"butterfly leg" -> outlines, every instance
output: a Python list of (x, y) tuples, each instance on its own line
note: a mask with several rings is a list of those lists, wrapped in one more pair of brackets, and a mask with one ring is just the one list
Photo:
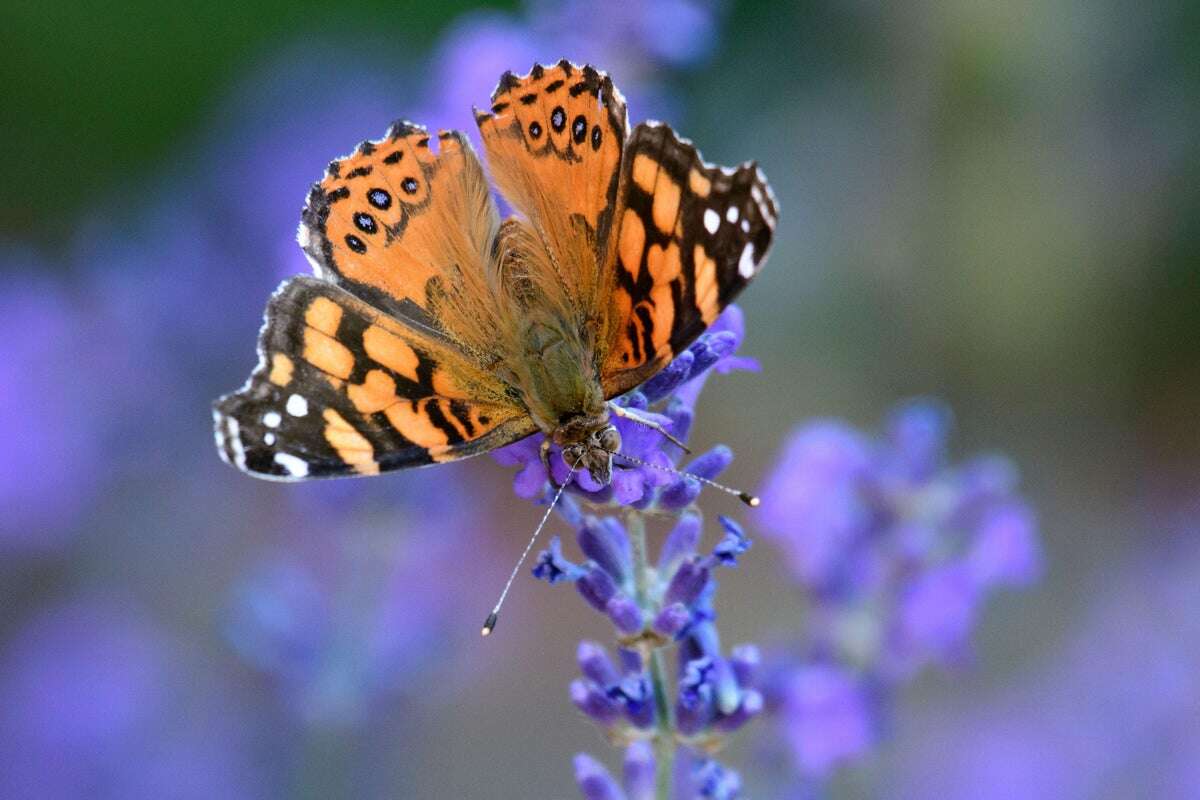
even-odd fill
[(610, 403), (608, 408), (617, 416), (657, 431), (661, 435), (690, 455), (692, 451), (682, 442), (658, 423), (641, 415), (632, 409), (619, 406), (614, 403)]

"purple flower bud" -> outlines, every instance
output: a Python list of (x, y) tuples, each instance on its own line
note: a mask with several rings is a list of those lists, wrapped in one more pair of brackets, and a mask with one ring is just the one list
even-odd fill
[(910, 480), (925, 480), (940, 467), (944, 457), (946, 438), (952, 419), (949, 409), (942, 403), (927, 399), (906, 402), (891, 413), (887, 426), (887, 437), (892, 448), (893, 467)]
[(642, 610), (633, 600), (623, 593), (618, 593), (609, 600), (606, 609), (608, 615), (616, 627), (623, 633), (629, 635), (641, 632), (643, 625)]
[(702, 526), (702, 519), (698, 514), (689, 513), (682, 516), (667, 536), (662, 547), (657, 565), (660, 574), (665, 575), (672, 574), (682, 559), (695, 553), (701, 536)]
[(641, 387), (641, 391), (647, 401), (652, 403), (662, 399), (668, 395), (689, 377), (693, 368), (694, 354), (689, 350), (685, 350), (676, 357), (670, 364)]
[(686, 466), (684, 471), (710, 480), (715, 478), (729, 466), (733, 459), (733, 451), (725, 445), (718, 445), (710, 450), (694, 459)]
[(612, 699), (596, 685), (577, 679), (570, 683), (569, 692), (571, 701), (579, 710), (604, 727), (610, 726), (617, 720), (621, 713), (621, 706)]
[(681, 603), (675, 602), (663, 608), (655, 617), (652, 626), (655, 631), (668, 638), (673, 638), (683, 630), (690, 620), (691, 616), (687, 608)]
[(655, 800), (655, 761), (652, 748), (649, 742), (640, 739), (631, 744), (626, 750), (623, 768), (623, 780), (628, 800)]
[(611, 660), (606, 650), (598, 643), (588, 640), (582, 640), (577, 649), (577, 659), (580, 669), (584, 676), (602, 687), (614, 686), (620, 679), (620, 675)]
[(616, 518), (608, 517), (601, 520), (593, 516), (587, 516), (578, 532), (578, 542), (585, 555), (610, 575), (617, 584), (624, 584), (630, 572), (630, 545), (624, 529)]
[(691, 505), (701, 493), (702, 486), (695, 478), (686, 477), (680, 479), (662, 491), (659, 495), (657, 503), (660, 507), (669, 510), (676, 510), (685, 508)]
[(626, 800), (625, 794), (608, 772), (605, 767), (590, 756), (584, 753), (579, 753), (574, 757), (575, 780), (585, 800)]
[(694, 558), (683, 561), (672, 577), (663, 600), (664, 604), (680, 603), (686, 606), (691, 606), (701, 594), (710, 577), (710, 570), (699, 563), (699, 559)]
[(982, 516), (975, 533), (975, 538), (967, 557), (972, 576), (982, 585), (1025, 585), (1040, 575), (1042, 559), (1035, 520), (1031, 509), (1019, 500), (992, 508)]
[(564, 493), (560, 498), (555, 510), (560, 518), (573, 528), (577, 529), (583, 524), (584, 516), (579, 506), (570, 495)]
[(612, 578), (609, 574), (594, 563), (590, 562), (583, 567), (584, 574), (576, 581), (577, 589), (587, 602), (599, 611), (606, 612), (608, 601), (617, 593), (617, 588)]
[(666, 410), (666, 416), (672, 420), (671, 431), (679, 440), (686, 442), (694, 420), (694, 414), (691, 408), (684, 402), (676, 398), (672, 398)]
[(756, 680), (762, 659), (759, 648), (752, 644), (743, 644), (734, 647), (731, 652), (730, 660), (740, 687), (747, 688), (753, 686)]
[(738, 342), (737, 336), (730, 331), (704, 334), (689, 348), (694, 356), (694, 363), (688, 379), (693, 379), (704, 373), (722, 358), (730, 354), (736, 350)]

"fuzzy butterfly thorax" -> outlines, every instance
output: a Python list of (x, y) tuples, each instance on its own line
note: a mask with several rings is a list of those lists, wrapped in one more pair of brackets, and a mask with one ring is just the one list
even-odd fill
[(698, 337), (757, 273), (771, 242), (777, 211), (773, 193), (753, 163), (729, 169), (706, 164), (692, 145), (659, 122), (628, 127), (625, 102), (607, 74), (563, 61), (551, 67), (536, 65), (525, 76), (503, 75), (487, 110), (475, 112), (491, 178), (517, 214), (502, 222), (482, 166), (464, 134), (445, 130), (432, 137), (422, 126), (398, 121), (381, 140), (363, 142), (351, 155), (333, 162), (309, 194), (298, 236), (316, 276), (292, 278), (270, 300), (259, 344), (260, 363), (242, 389), (217, 401), (214, 412), (218, 450), (227, 461), (254, 475), (281, 480), (374, 473), (474, 456), (542, 430), (569, 462), (606, 484), (620, 441), (609, 419), (609, 400), (643, 383)]

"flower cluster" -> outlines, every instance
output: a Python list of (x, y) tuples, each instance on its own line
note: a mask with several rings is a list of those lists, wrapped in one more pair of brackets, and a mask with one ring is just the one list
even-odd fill
[(781, 550), (808, 607), (805, 631), (795, 639), (792, 651), (773, 670), (768, 694), (799, 772), (820, 779), (840, 764), (863, 753), (876, 740), (880, 715), (892, 689), (929, 664), (958, 664), (970, 654), (970, 636), (984, 599), (996, 587), (1028, 583), (1039, 573), (1040, 553), (1033, 513), (1016, 491), (1017, 477), (1011, 463), (997, 456), (983, 456), (956, 466), (945, 460), (950, 414), (934, 401), (904, 403), (889, 417), (884, 434), (878, 441), (840, 422), (822, 421), (803, 426), (789, 437), (777, 466), (766, 482), (756, 521)]
[[(573, 583), (583, 599), (615, 626), (618, 645), (615, 660), (601, 644), (584, 640), (577, 649), (581, 677), (570, 684), (570, 700), (615, 742), (628, 744), (623, 789), (590, 755), (577, 756), (575, 775), (586, 798), (664, 797), (665, 787), (674, 785), (677, 797), (735, 798), (740, 792), (740, 778), (707, 755), (764, 708), (764, 695), (756, 688), (760, 659), (758, 648), (743, 644), (726, 654), (721, 648), (714, 607), (717, 569), (734, 566), (751, 544), (738, 522), (718, 516), (721, 534), (711, 549), (702, 550), (703, 519), (694, 506), (703, 483), (678, 471), (679, 448), (653, 429), (629, 419), (616, 418), (623, 442), (621, 451), (637, 460), (617, 464), (610, 486), (596, 486), (587, 474), (570, 473), (556, 448), (550, 461), (554, 479), (567, 487), (556, 510), (572, 529), (585, 561), (577, 563), (564, 556), (561, 539), (554, 537), (533, 568), (533, 575), (551, 584)], [(696, 398), (709, 371), (757, 367), (753, 362), (734, 356), (745, 331), (740, 310), (731, 306), (712, 327), (656, 377), (618, 401), (685, 441), (690, 430)], [(532, 437), (495, 455), (502, 464), (519, 467), (513, 487), (521, 497), (548, 498), (547, 472), (538, 455), (542, 437)], [(721, 445), (693, 459), (681, 469), (712, 481), (732, 462), (732, 451)], [(674, 520), (653, 563), (646, 552), (646, 522), (651, 515)], [(674, 666), (668, 669), (667, 654), (673, 650)]]

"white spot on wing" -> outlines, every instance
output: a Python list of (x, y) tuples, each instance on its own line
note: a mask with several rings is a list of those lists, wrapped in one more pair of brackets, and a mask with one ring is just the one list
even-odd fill
[(720, 222), (720, 215), (714, 210), (710, 208), (705, 210), (703, 220), (704, 226), (710, 235), (717, 232)]
[(741, 222), (741, 230), (745, 233), (749, 233), (750, 229), (750, 223), (748, 219), (743, 219)]
[(753, 247), (753, 243), (747, 243), (744, 248), (740, 257), (738, 265), (738, 271), (741, 276), (747, 280), (753, 277), (755, 273), (755, 265)]
[(308, 464), (298, 457), (291, 454), (279, 452), (274, 455), (274, 462), (280, 465), (293, 477), (306, 477), (308, 474)]
[(233, 452), (235, 465), (242, 470), (246, 470), (245, 451), (244, 447), (240, 434), (240, 429), (237, 420), (232, 417), (227, 417), (228, 431), (228, 441)]
[(304, 417), (308, 412), (308, 404), (306, 399), (300, 395), (296, 394), (291, 394), (286, 403), (286, 411), (293, 416), (300, 417)]
[(276, 435), (272, 432), (267, 432), (264, 436), (264, 443), (269, 446), (273, 446), (276, 441)]
[(281, 424), (282, 418), (278, 412), (274, 411), (270, 411), (263, 415), (262, 422), (267, 428), (276, 428)]
[(730, 206), (727, 210), (726, 215), (726, 219), (729, 223), (733, 224), (737, 223), (739, 216), (739, 209), (735, 206)]

